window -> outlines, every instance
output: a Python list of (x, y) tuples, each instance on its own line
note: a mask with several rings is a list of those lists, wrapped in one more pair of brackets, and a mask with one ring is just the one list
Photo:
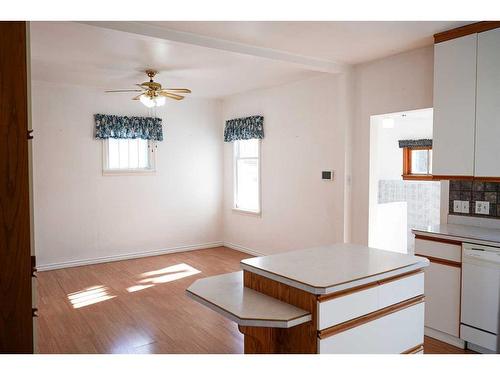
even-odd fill
[(122, 174), (145, 173), (154, 173), (155, 169), (155, 149), (153, 143), (150, 141), (138, 138), (136, 139), (115, 139), (109, 138), (103, 141), (103, 174)]
[(261, 209), (260, 204), (260, 140), (256, 139), (234, 141), (234, 209), (254, 213), (260, 213)]
[(404, 180), (428, 180), (432, 179), (432, 147), (423, 147), (411, 148), (405, 147), (403, 150), (403, 172), (402, 176)]

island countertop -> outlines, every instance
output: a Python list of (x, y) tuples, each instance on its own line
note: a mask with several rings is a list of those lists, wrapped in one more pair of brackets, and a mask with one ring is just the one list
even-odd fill
[(410, 272), (427, 266), (429, 262), (426, 258), (381, 250), (353, 244), (336, 244), (331, 245), (242, 260), (241, 267), (245, 270), (306, 291), (313, 294), (327, 294), (344, 290)]

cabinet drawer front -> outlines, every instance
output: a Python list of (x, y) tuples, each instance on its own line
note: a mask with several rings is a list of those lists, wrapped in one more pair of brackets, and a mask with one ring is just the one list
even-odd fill
[(318, 351), (322, 354), (364, 354), (368, 353), (379, 354), (391, 354), (402, 353), (423, 343), (424, 331), (424, 304), (423, 302), (382, 317), (348, 330), (333, 335), (324, 339), (318, 339)]
[(373, 312), (389, 306), (412, 298), (424, 294), (424, 272), (419, 273), (406, 276), (386, 282), (382, 281), (378, 284), (363, 290), (357, 291), (322, 302), (318, 303), (318, 329), (321, 330)]
[(424, 271), (416, 274), (391, 281), (382, 283), (379, 287), (379, 309), (384, 308), (389, 306), (409, 299), (424, 294)]
[(321, 330), (332, 326), (378, 310), (378, 286), (374, 286), (367, 289), (340, 296), (324, 302), (318, 303), (318, 329)]
[(461, 246), (453, 244), (427, 240), (420, 239), (416, 238), (415, 241), (415, 254), (448, 260), (457, 262), (461, 262)]

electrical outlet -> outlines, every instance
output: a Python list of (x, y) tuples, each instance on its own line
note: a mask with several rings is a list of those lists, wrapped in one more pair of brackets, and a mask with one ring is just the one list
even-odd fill
[(461, 207), (462, 211), (460, 212), (468, 214), (469, 212), (469, 201), (462, 201), (462, 205)]
[(458, 200), (454, 200), (453, 203), (453, 211), (456, 213), (461, 213), (462, 211), (462, 201)]
[(475, 213), (478, 214), (489, 215), (489, 204), (491, 204), (487, 201), (476, 201), (475, 209)]

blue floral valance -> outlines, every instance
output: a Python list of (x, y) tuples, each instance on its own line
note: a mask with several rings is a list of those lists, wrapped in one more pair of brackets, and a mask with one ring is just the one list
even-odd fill
[(141, 138), (146, 140), (163, 141), (162, 120), (163, 119), (155, 117), (136, 117), (120, 116), (100, 114), (94, 114), (95, 126), (95, 139), (106, 139), (110, 138), (121, 139), (132, 139)]
[(260, 139), (264, 139), (264, 132), (263, 128), (264, 118), (263, 116), (252, 116), (250, 117), (240, 118), (228, 120), (227, 119), (224, 131), (224, 142), (232, 142), (237, 140)]

